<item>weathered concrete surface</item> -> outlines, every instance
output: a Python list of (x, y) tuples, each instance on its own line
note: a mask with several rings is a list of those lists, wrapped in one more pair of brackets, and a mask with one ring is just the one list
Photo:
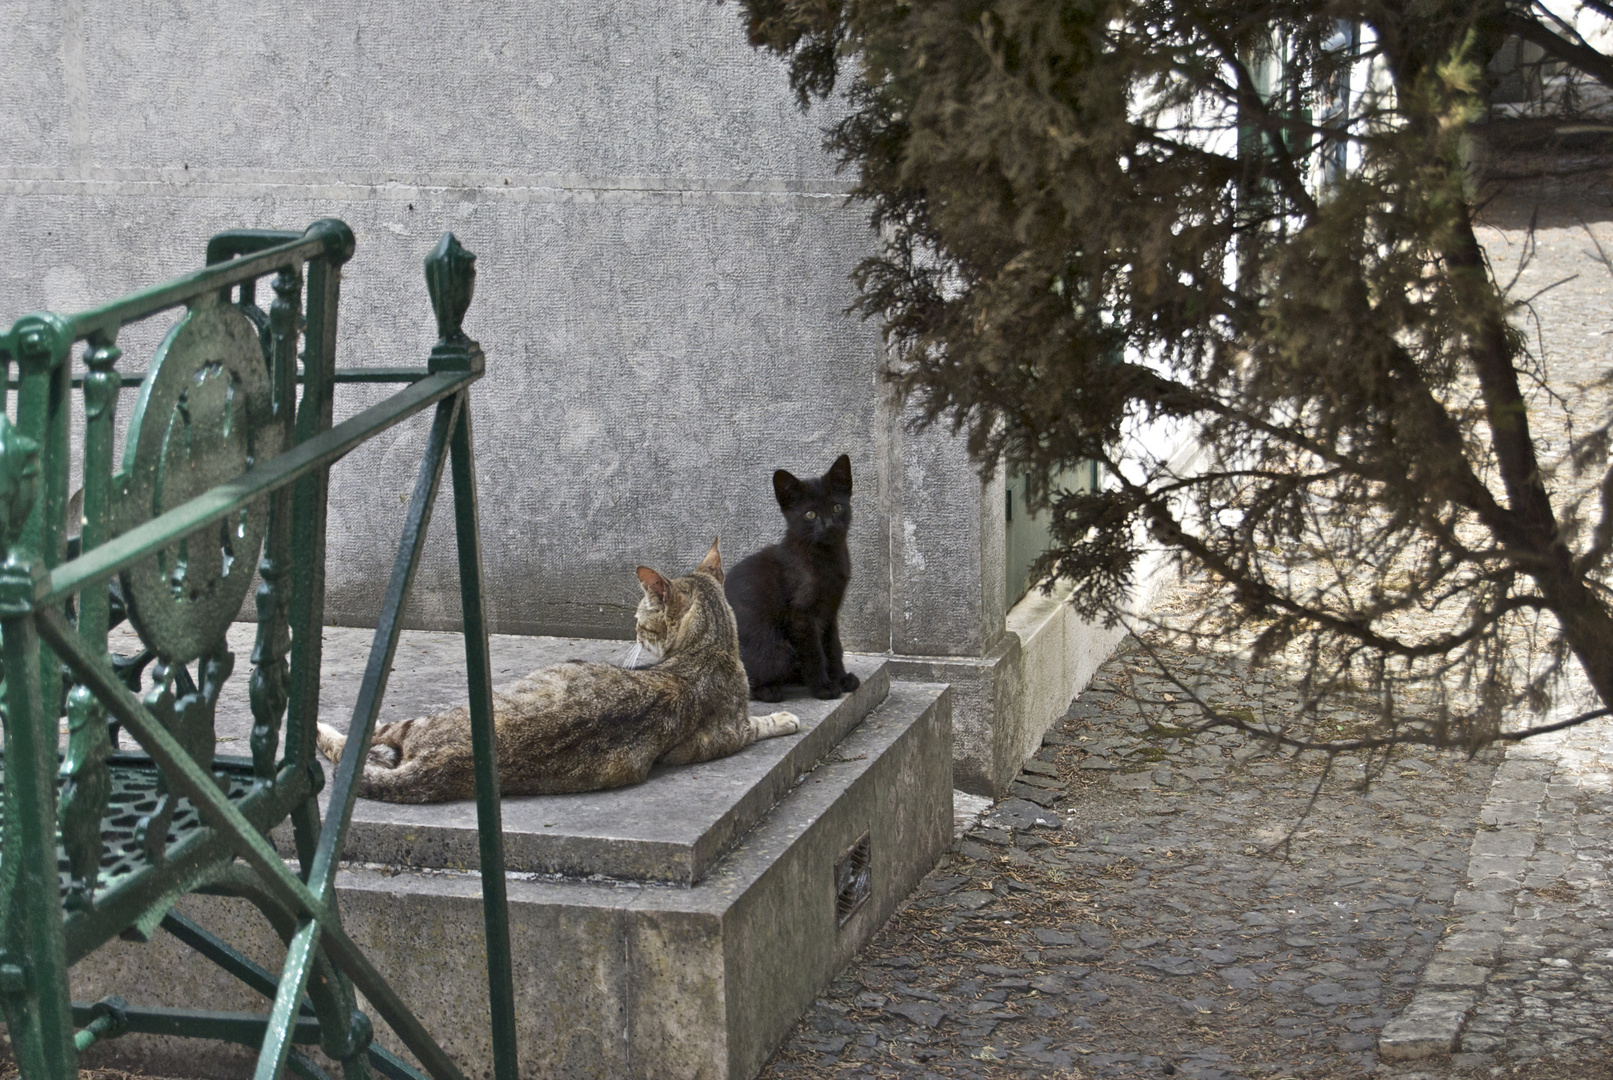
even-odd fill
[[(738, 10), (698, 0), (626, 5), (607, 12), (567, 0), (543, 8), (291, 3), (253, 12), (216, 0), (172, 10), (91, 0), (13, 0), (3, 9), (19, 50), (0, 57), (0, 89), (14, 106), (0, 122), (0, 226), (25, 255), (0, 270), (0, 318), (43, 307), (72, 311), (198, 266), (207, 236), (229, 227), (301, 228), (321, 216), (346, 219), (359, 243), (345, 276), (339, 363), (377, 366), (421, 361), (435, 336), (419, 261), (446, 228), (479, 255), (477, 294), (465, 326), (487, 350), (489, 375), (474, 395), (491, 619), (501, 632), (626, 635), (641, 561), (673, 573), (692, 567), (717, 532), (735, 559), (776, 538), (782, 526), (768, 480), (775, 467), (819, 473), (841, 452), (850, 453), (857, 481), (854, 584), (842, 620), (852, 648), (888, 648), (888, 543), (874, 373), (882, 352), (877, 327), (843, 314), (854, 293), (846, 275), (872, 244), (863, 211), (844, 205), (845, 184), (819, 143), (833, 110), (797, 111), (782, 65), (748, 47)], [(330, 614), (342, 623), (373, 624), (425, 426), (414, 423), (359, 451), (337, 469), (332, 489)], [(458, 619), (452, 545), (433, 543), (420, 572), (413, 624), (442, 627)], [(152, 323), (124, 331), (122, 370), (139, 371), (166, 327)], [(343, 388), (337, 418), (376, 401), (378, 388)]]
[(1047, 595), (1033, 589), (1007, 613), (1004, 632), (984, 657), (939, 658), (897, 655), (891, 659), (893, 677), (949, 683), (954, 689), (954, 783), (958, 789), (975, 794), (995, 796), (1004, 793), (1026, 759), (1040, 747), (1043, 734), (1064, 714), (1072, 694), (1084, 688), (1126, 631), (1121, 627), (1107, 628), (1081, 619), (1067, 603), (1068, 586)]
[[(152, 195), (121, 220), (125, 199), (63, 193), (0, 197), (0, 227), (29, 245), (40, 230), (72, 238), (71, 250), (45, 251), (9, 281), (0, 270), (0, 311), (8, 319), (42, 305), (69, 310), (198, 266), (207, 236), (234, 226), (301, 227), (321, 216), (341, 216), (358, 235), (358, 252), (345, 273), (339, 363), (352, 366), (420, 364), (435, 337), (419, 262), (442, 229), (452, 228), (478, 256), (478, 292), (465, 325), (488, 353), (488, 374), (472, 393), (490, 618), (498, 632), (625, 638), (639, 593), (632, 567), (644, 563), (673, 574), (689, 571), (719, 534), (730, 564), (783, 533), (769, 478), (776, 467), (814, 475), (846, 451), (854, 468), (853, 579), (841, 620), (849, 648), (888, 648), (888, 549), (880, 455), (875, 454), (877, 334), (838, 315), (852, 297), (845, 276), (862, 252), (862, 221), (834, 215), (840, 201), (769, 195), (744, 203), (568, 204), (542, 212), (504, 196), (453, 202), (437, 191), (416, 195), (413, 215), (388, 201), (340, 202), (285, 193), (267, 207), (214, 196)], [(373, 625), (424, 441), (428, 417), (401, 425), (357, 451), (333, 470), (328, 616), (349, 625)], [(457, 570), (448, 512), (437, 515), (407, 616), (411, 626), (444, 627), (458, 621)], [(125, 332), (123, 370), (141, 371), (165, 326), (152, 323)], [(381, 400), (379, 387), (343, 386), (337, 393), (337, 420)], [(119, 404), (125, 418), (134, 403), (131, 389)]]
[(1107, 627), (1079, 618), (1068, 604), (1069, 585), (1063, 585), (1046, 594), (1034, 588), (1007, 613), (1006, 630), (1020, 640), (1022, 682), (1017, 725), (1004, 724), (1000, 740), (1008, 745), (1007, 759), (1013, 764), (1009, 775), (1041, 747), (1042, 734), (1066, 711), (1073, 691), (1084, 689), (1127, 632), (1121, 626)]
[[(523, 1077), (751, 1077), (819, 991), (872, 935), (951, 842), (950, 701), (945, 687), (895, 683), (885, 703), (864, 721), (702, 881), (690, 888), (513, 875), (508, 885)], [(479, 889), (474, 873), (354, 870), (339, 875), (338, 898), (346, 928), (473, 1076), (491, 1060)], [(75, 995), (85, 999), (139, 985), (150, 1004), (201, 1003), (214, 1008), (262, 1009), (263, 1003), (214, 971), (177, 964), (183, 951), (164, 939), (141, 947), (120, 943), (75, 969)], [(96, 1059), (195, 1076), (239, 1076), (240, 1056), (208, 1044), (129, 1037), (107, 1045)], [(238, 901), (193, 896), (183, 910), (272, 965), (278, 952), (257, 915)], [(865, 832), (871, 836), (872, 896), (843, 926), (836, 925), (834, 865)]]
[(1447, 1055), (1453, 1050), (1464, 1018), (1473, 1005), (1476, 995), (1472, 990), (1440, 990), (1420, 993), (1396, 1018), (1385, 1025), (1377, 1041), (1378, 1056), (1386, 1061), (1405, 1061)]
[[(789, 709), (801, 721), (798, 735), (761, 741), (729, 758), (694, 766), (657, 769), (643, 785), (612, 791), (549, 797), (509, 797), (503, 801), (506, 865), (509, 870), (693, 883), (885, 697), (890, 683), (885, 658), (847, 654), (847, 666), (861, 677), (860, 689), (835, 701), (817, 700), (798, 688), (797, 696), (777, 705), (752, 702), (753, 714)], [(477, 865), (476, 814), (472, 801), (421, 807), (360, 800), (355, 808), (345, 859), (391, 865), (462, 869)], [(403, 631), (379, 719), (388, 722), (440, 711), (465, 701), (463, 638), (453, 632)], [(622, 658), (624, 643), (598, 640), (492, 635), (489, 642), (495, 685), (515, 680), (538, 668), (572, 659), (611, 663)], [(324, 675), (321, 687), (321, 716), (342, 731), (348, 727), (373, 632), (358, 628), (328, 627), (323, 631)], [(245, 679), (227, 682), (216, 716), (217, 754), (244, 755), (253, 722)], [(227, 638), (240, 666), (250, 654), (255, 626), (238, 622)], [(133, 650), (135, 637), (123, 628), (112, 639), (113, 650)], [(283, 854), (292, 854), (289, 825), (275, 833)], [(327, 807), (333, 767), (321, 759), (328, 781), (320, 806)]]
[(963, 442), (936, 428), (908, 430), (914, 416), (888, 394), (881, 399), (888, 457), (891, 597), (890, 648), (895, 654), (978, 658), (988, 656), (1002, 637), (1005, 611), (1004, 562), (1006, 557), (1003, 480), (1000, 472), (984, 481), (968, 458)]
[(969, 793), (994, 796), (1002, 792), (1020, 763), (1008, 761), (1010, 747), (1020, 740), (1009, 732), (1027, 720), (1018, 709), (1018, 693), (1023, 679), (1021, 646), (1016, 636), (1004, 633), (987, 656), (944, 658), (893, 656), (890, 661), (892, 678), (942, 683), (951, 686), (954, 697), (954, 787)]
[[(703, 878), (714, 863), (883, 700), (890, 686), (885, 664), (876, 658), (848, 656), (848, 667), (864, 680), (857, 691), (831, 703), (808, 697), (764, 707), (769, 711), (783, 707), (797, 714), (801, 729), (796, 735), (760, 741), (730, 757), (696, 765), (656, 769), (643, 784), (617, 790), (571, 795), (505, 798), (502, 811), (506, 864), (510, 870), (691, 884)], [(477, 866), (476, 809), (471, 800), (436, 806), (399, 805), (363, 800), (356, 806), (344, 858), (391, 865), (465, 869)], [(283, 854), (294, 851), (288, 826), (277, 837)]]

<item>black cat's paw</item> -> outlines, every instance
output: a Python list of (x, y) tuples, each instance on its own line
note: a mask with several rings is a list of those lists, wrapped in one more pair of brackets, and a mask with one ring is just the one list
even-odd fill
[(839, 679), (839, 686), (841, 690), (848, 693), (856, 690), (860, 685), (860, 680), (857, 675), (846, 671)]
[(783, 688), (778, 685), (752, 687), (751, 692), (752, 699), (770, 703), (781, 702), (784, 698)]
[(836, 685), (832, 683), (824, 683), (813, 687), (812, 692), (813, 696), (819, 699), (828, 700), (834, 700), (841, 696), (842, 690)]

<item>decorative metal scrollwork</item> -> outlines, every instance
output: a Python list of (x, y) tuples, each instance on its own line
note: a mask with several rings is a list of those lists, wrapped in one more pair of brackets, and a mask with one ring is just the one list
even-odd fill
[(21, 432), (8, 418), (0, 416), (0, 553), (7, 554), (18, 539), (34, 501), (40, 469), (38, 443)]
[(58, 815), (62, 834), (63, 846), (71, 873), (71, 884), (65, 901), (70, 909), (86, 907), (92, 902), (98, 880), (102, 848), (101, 823), (109, 804), (113, 781), (106, 762), (112, 750), (105, 710), (87, 687), (80, 685), (69, 691), (67, 702), (69, 745), (60, 770), (62, 782)]
[[(272, 417), (272, 404), (257, 325), (236, 307), (215, 301), (197, 303), (173, 329), (158, 350), (140, 392), (129, 431), (116, 505), (117, 532), (125, 532), (244, 472), (279, 452), (284, 430)], [(266, 525), (268, 501), (262, 500), (225, 520), (205, 527), (124, 572), (123, 591), (131, 620), (145, 643), (170, 665), (189, 663), (215, 645), (240, 609), (256, 567)]]
[[(234, 655), (225, 649), (220, 639), (215, 650), (198, 665), (201, 685), (197, 686), (183, 665), (159, 663), (152, 671), (153, 688), (143, 696), (143, 702), (174, 736), (190, 756), (206, 769), (212, 766), (215, 743), (214, 719), (218, 698), (223, 685), (233, 671)], [(179, 801), (164, 778), (159, 781), (160, 798), (156, 810), (141, 819), (136, 832), (137, 839), (154, 862), (162, 861)], [(222, 789), (226, 784), (226, 778), (214, 775)]]
[[(70, 884), (65, 901), (70, 910), (91, 907), (98, 882), (102, 856), (101, 824), (110, 804), (112, 777), (107, 763), (113, 748), (113, 736), (104, 707), (86, 686), (72, 686), (66, 697), (69, 743), (59, 771), (61, 782), (58, 812), (63, 848), (70, 872)], [(114, 366), (122, 353), (108, 336), (96, 340), (84, 354), (88, 370), (84, 380), (86, 423), (86, 474), (95, 470), (90, 461), (110, 462), (111, 429), (119, 386)], [(98, 520), (89, 529), (92, 544), (104, 536), (105, 472), (86, 477), (99, 495), (90, 499), (90, 511)], [(82, 617), (94, 625), (105, 622), (111, 606), (110, 595), (100, 604), (92, 594), (84, 606)], [(69, 534), (85, 526), (85, 488), (69, 504)], [(75, 556), (83, 535), (68, 543), (69, 558)], [(104, 626), (91, 633), (92, 640), (102, 642)], [(71, 679), (64, 666), (64, 678)]]
[[(289, 536), (287, 495), (281, 493), (271, 504), (270, 530), (259, 567), (261, 582), (256, 596), (257, 632), (251, 659), (254, 667), (248, 687), (254, 722), (249, 743), (256, 776), (262, 781), (273, 782), (282, 722), (289, 700), (289, 635), (286, 597), (285, 568)], [(275, 295), (267, 321), (271, 379), (276, 371), (286, 375), (295, 369), (302, 277), (295, 268), (286, 268), (277, 274), (272, 285)], [(279, 383), (277, 393), (284, 397), (275, 404), (277, 419), (284, 424), (291, 417), (290, 383)]]
[[(33, 584), (30, 569), (20, 561), (14, 548), (20, 538), (24, 524), (34, 503), (40, 470), (38, 443), (24, 434), (4, 415), (0, 413), (0, 561), (0, 607), (5, 606), (12, 593), (29, 596)], [(0, 663), (0, 721), (6, 720), (5, 667)]]

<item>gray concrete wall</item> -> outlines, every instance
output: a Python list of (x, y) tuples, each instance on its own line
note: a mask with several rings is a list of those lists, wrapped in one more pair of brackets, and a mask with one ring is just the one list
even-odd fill
[[(629, 634), (640, 562), (674, 574), (692, 568), (718, 533), (730, 564), (782, 532), (769, 478), (776, 467), (813, 475), (847, 451), (855, 474), (854, 573), (840, 621), (848, 650), (894, 653), (923, 677), (957, 682), (958, 783), (972, 791), (999, 791), (1053, 714), (1028, 714), (1018, 687), (1029, 680), (1049, 701), (1079, 688), (1062, 648), (1025, 651), (1005, 629), (1003, 479), (982, 480), (958, 441), (943, 430), (914, 431), (877, 376), (882, 347), (876, 326), (843, 314), (854, 293), (846, 276), (872, 246), (863, 210), (851, 206), (820, 137), (833, 109), (798, 112), (780, 64), (746, 45), (738, 9), (703, 0), (594, 6), (571, 0), (534, 5), (298, 0), (276, 5), (94, 0), (0, 0), (11, 46), (0, 59), (0, 222), (15, 254), (0, 266), (0, 323), (39, 307), (72, 311), (198, 266), (207, 236), (230, 227), (301, 228), (320, 216), (346, 219), (359, 241), (344, 281), (340, 363), (379, 366), (421, 363), (435, 335), (419, 261), (446, 228), (479, 255), (477, 295), (465, 325), (487, 350), (488, 374), (473, 395), (489, 606), (495, 632), (607, 638)], [(373, 625), (426, 430), (423, 417), (357, 451), (333, 476), (328, 617), (339, 623)], [(458, 576), (443, 503), (407, 619), (414, 627), (449, 628), (458, 622)], [(123, 331), (124, 370), (141, 370), (166, 327), (140, 324)], [(339, 417), (380, 400), (382, 389), (348, 386), (339, 391)], [(1069, 648), (1106, 650), (1106, 634)]]
[[(0, 58), (0, 221), (15, 253), (0, 269), (0, 320), (42, 307), (71, 310), (197, 266), (208, 235), (230, 226), (300, 228), (323, 215), (346, 219), (359, 241), (344, 282), (341, 363), (383, 365), (420, 361), (434, 336), (419, 261), (445, 228), (479, 254), (477, 296), (465, 324), (490, 358), (474, 407), (493, 628), (504, 632), (607, 636), (627, 634), (638, 594), (635, 564), (687, 572), (719, 532), (730, 561), (776, 538), (783, 524), (770, 491), (773, 468), (819, 473), (843, 450), (855, 470), (854, 579), (841, 620), (847, 647), (882, 651), (890, 646), (888, 467), (877, 394), (878, 330), (842, 314), (853, 295), (846, 275), (869, 248), (863, 212), (846, 206), (819, 133), (827, 114), (797, 112), (780, 65), (746, 46), (738, 10), (705, 0), (617, 5), (372, 4), (359, 0), (245, 6), (220, 0), (181, 5), (95, 0), (0, 0), (10, 46)], [(332, 489), (330, 615), (339, 622), (373, 620), (424, 431), (423, 420), (368, 446), (339, 468)], [(415, 625), (450, 625), (459, 609), (452, 549), (440, 527), (410, 614)], [(124, 370), (141, 369), (164, 327), (126, 329)], [(339, 415), (377, 400), (375, 388), (344, 389)]]
[(882, 403), (888, 460), (891, 598), (890, 647), (897, 654), (979, 657), (992, 650), (1003, 633), (1005, 616), (1004, 561), (1006, 556), (1003, 481), (1001, 470), (984, 480), (968, 457), (964, 440), (951, 434), (945, 424), (913, 430), (914, 413), (886, 394)]

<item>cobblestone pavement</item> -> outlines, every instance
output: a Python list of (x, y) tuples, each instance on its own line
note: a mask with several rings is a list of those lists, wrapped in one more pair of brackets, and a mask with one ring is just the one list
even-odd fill
[[(1574, 751), (1566, 758), (1545, 744), (1512, 753), (1487, 804), (1503, 753), (1492, 749), (1474, 759), (1411, 748), (1387, 764), (1362, 792), (1363, 762), (1341, 756), (1325, 779), (1320, 756), (1277, 753), (1239, 733), (1186, 734), (1197, 712), (1133, 642), (1105, 666), (1014, 784), (817, 1003), (761, 1075), (772, 1080), (816, 1076), (1281, 1078), (1374, 1075), (1423, 1080), (1461, 1076), (1606, 1077), (1605, 979), (1613, 937), (1603, 916), (1607, 765), (1593, 731), (1559, 741)], [(1464, 1036), (1471, 1052), (1429, 1063), (1381, 1061), (1378, 1036), (1409, 1002), (1452, 924), (1496, 946), (1498, 960)], [(1254, 717), (1295, 703), (1280, 674), (1251, 673), (1220, 657), (1174, 655), (1219, 709)], [(1493, 914), (1526, 927), (1510, 936), (1494, 928)], [(1347, 726), (1357, 717), (1340, 705), (1328, 720)], [(1467, 880), (1476, 835), (1478, 884)], [(1520, 856), (1523, 832), (1539, 840)]]
[(1458, 920), (1443, 940), (1410, 1008), (1388, 1035), (1457, 1047), (1456, 1062), (1476, 1066), (1504, 1060), (1573, 1059), (1600, 1052), (1613, 1002), (1613, 918), (1608, 913), (1610, 844), (1607, 814), (1613, 802), (1613, 726), (1604, 721), (1533, 740), (1510, 750), (1495, 779), (1473, 847), (1468, 886), (1456, 894), (1452, 911)]

